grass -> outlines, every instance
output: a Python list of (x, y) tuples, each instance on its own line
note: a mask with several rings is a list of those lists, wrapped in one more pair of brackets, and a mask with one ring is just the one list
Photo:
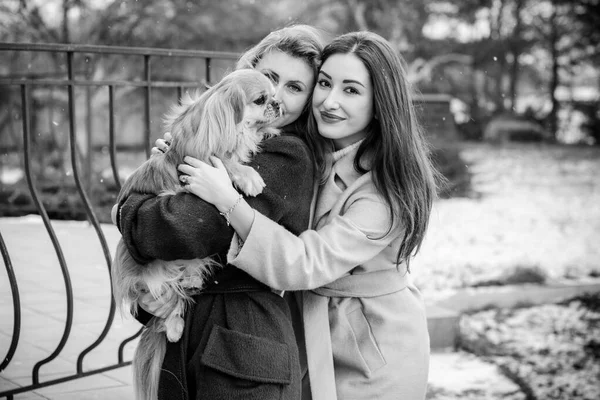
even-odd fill
[(470, 142), (455, 145), (471, 176), (471, 190), (465, 196), (439, 199), (434, 206), (429, 230), (422, 247), (411, 266), (416, 283), (424, 292), (435, 290), (485, 285), (491, 282), (502, 284), (513, 279), (513, 283), (525, 278), (537, 279), (534, 275), (543, 277), (540, 281), (556, 279), (581, 279), (600, 276), (600, 210), (600, 148), (523, 143), (511, 143), (502, 145)]

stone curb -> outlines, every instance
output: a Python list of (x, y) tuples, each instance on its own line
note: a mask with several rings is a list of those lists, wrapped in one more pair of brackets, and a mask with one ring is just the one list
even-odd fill
[(469, 288), (454, 290), (436, 294), (426, 301), (427, 314), (431, 345), (432, 350), (454, 347), (458, 334), (458, 328), (459, 318), (462, 313), (475, 311), (488, 308), (511, 308), (521, 305), (535, 305), (553, 303), (579, 295), (589, 293), (600, 292), (600, 279), (590, 279), (574, 281), (553, 281), (545, 285), (524, 284), (495, 287)]

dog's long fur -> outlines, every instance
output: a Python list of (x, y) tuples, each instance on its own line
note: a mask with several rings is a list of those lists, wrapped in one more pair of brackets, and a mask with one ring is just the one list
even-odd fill
[[(125, 182), (119, 194), (119, 202), (133, 192), (169, 195), (182, 190), (176, 168), (187, 154), (207, 162), (211, 154), (220, 157), (237, 187), (248, 195), (256, 195), (262, 191), (264, 183), (256, 171), (245, 164), (259, 149), (259, 142), (266, 136), (277, 134), (276, 130), (266, 126), (280, 114), (278, 104), (271, 99), (275, 91), (269, 80), (259, 72), (252, 70), (240, 70), (232, 72), (197, 98), (185, 97), (166, 120), (166, 129), (172, 133), (172, 142), (166, 153), (153, 156), (138, 168)], [(201, 290), (216, 263), (209, 258), (198, 260), (154, 261), (146, 265), (139, 265), (131, 256), (121, 238), (118, 244), (111, 277), (115, 302), (122, 312), (136, 313), (138, 299), (149, 291), (156, 298), (161, 297), (167, 300), (162, 310), (166, 311), (166, 319), (154, 317), (143, 332), (133, 358), (134, 386), (137, 399), (150, 400), (157, 399), (160, 371), (166, 348), (166, 340), (175, 341), (180, 339), (184, 326), (183, 313), (193, 294)]]

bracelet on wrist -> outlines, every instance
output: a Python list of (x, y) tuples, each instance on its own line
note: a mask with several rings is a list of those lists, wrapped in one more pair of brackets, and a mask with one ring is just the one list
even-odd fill
[(240, 193), (235, 203), (225, 212), (220, 212), (220, 216), (221, 214), (225, 219), (228, 227), (229, 225), (230, 227), (230, 215), (243, 198), (243, 197)]

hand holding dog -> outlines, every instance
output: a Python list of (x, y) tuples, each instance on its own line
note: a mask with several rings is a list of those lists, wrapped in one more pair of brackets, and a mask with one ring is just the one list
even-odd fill
[(211, 156), (210, 158), (212, 166), (202, 161), (187, 155), (184, 159), (185, 164), (180, 164), (177, 169), (185, 174), (180, 176), (180, 180), (185, 184), (185, 189), (189, 192), (214, 205), (221, 212), (225, 212), (231, 208), (236, 202), (239, 196), (237, 190), (233, 187), (231, 179), (223, 163), (219, 158)]
[(155, 145), (151, 150), (151, 156), (163, 154), (169, 149), (170, 144), (172, 140), (172, 136), (170, 132), (166, 132), (163, 137), (164, 138), (160, 138), (155, 141)]

